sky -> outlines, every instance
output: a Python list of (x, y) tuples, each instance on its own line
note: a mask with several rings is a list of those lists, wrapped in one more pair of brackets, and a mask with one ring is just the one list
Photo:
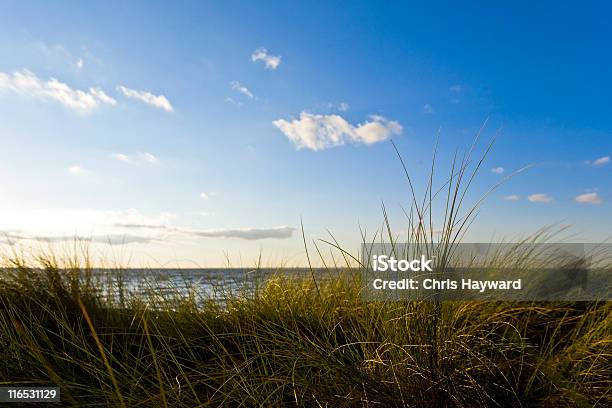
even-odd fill
[(609, 3), (595, 2), (579, 7), (547, 1), (536, 4), (390, 4), (384, 7), (374, 2), (230, 2), (116, 2), (54, 2), (3, 1), (0, 28), (0, 250), (55, 245), (69, 247), (75, 238), (87, 240), (94, 255), (134, 266), (252, 266), (260, 257), (264, 266), (305, 265), (301, 222), (307, 242), (332, 235), (348, 250), (356, 252), (361, 241), (360, 228), (372, 234), (381, 228), (383, 204), (398, 231), (407, 225), (402, 209), (410, 206), (411, 194), (391, 141), (398, 145), (419, 194), (424, 191), (437, 138), (436, 182), (440, 185), (450, 172), (453, 154), (465, 151), (486, 121), (476, 153), (481, 154), (492, 137), (496, 140), (468, 197), (474, 201), (491, 186), (526, 165), (532, 167), (507, 181), (487, 199), (465, 239), (474, 242), (518, 239), (549, 225), (570, 225), (568, 240), (600, 243), (612, 236), (612, 162), (612, 103)]

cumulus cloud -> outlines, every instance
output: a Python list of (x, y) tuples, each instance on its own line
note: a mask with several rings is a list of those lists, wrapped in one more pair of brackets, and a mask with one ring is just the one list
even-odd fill
[(116, 106), (117, 101), (98, 88), (90, 88), (86, 91), (72, 88), (65, 83), (61, 82), (54, 78), (47, 80), (42, 80), (30, 71), (26, 69), (9, 74), (0, 71), (0, 91), (9, 91), (21, 95), (57, 102), (68, 108), (80, 113), (87, 113), (102, 105)]
[(163, 95), (155, 95), (147, 91), (137, 90), (126, 87), (120, 84), (117, 88), (123, 95), (129, 98), (138, 100), (144, 103), (149, 105), (163, 110), (167, 112), (172, 112), (174, 111), (173, 107), (168, 99)]
[(586, 163), (591, 165), (597, 167), (603, 166), (610, 163), (611, 159), (611, 157), (609, 156), (604, 156), (597, 159), (591, 161), (587, 161)]
[(434, 112), (434, 111), (433, 107), (429, 104), (425, 104), (423, 107), (423, 113), (428, 114), (433, 114)]
[(336, 146), (344, 145), (348, 141), (358, 144), (371, 144), (382, 141), (393, 135), (400, 134), (403, 128), (398, 122), (388, 120), (381, 116), (374, 115), (370, 116), (370, 120), (355, 126), (351, 124), (340, 115), (324, 115), (302, 112), (299, 119), (290, 120), (280, 119), (273, 122), (276, 127), (296, 145), (297, 149), (306, 148), (316, 151)]
[(251, 59), (254, 62), (261, 61), (265, 64), (265, 68), (273, 70), (277, 69), (281, 62), (281, 56), (272, 55), (268, 53), (267, 48), (261, 47), (252, 52)]
[(505, 169), (503, 167), (499, 166), (499, 167), (492, 168), (491, 171), (492, 172), (496, 174), (500, 174), (504, 173)]
[(150, 153), (146, 152), (138, 152), (130, 155), (122, 153), (117, 153), (112, 155), (113, 158), (117, 160), (125, 163), (134, 164), (156, 164), (159, 162), (158, 158), (154, 155)]
[(514, 195), (509, 195), (504, 197), (504, 200), (509, 201), (517, 201), (521, 198), (517, 195), (513, 194)]
[(545, 203), (549, 203), (553, 201), (553, 198), (548, 195), (544, 193), (536, 193), (538, 194), (533, 194), (529, 196), (528, 197), (528, 201), (533, 202)]
[(76, 66), (78, 70), (82, 70), (84, 66), (84, 60), (82, 58), (78, 58), (76, 62)]
[(231, 84), (231, 88), (237, 92), (241, 93), (251, 99), (255, 98), (254, 97), (254, 94), (245, 86), (239, 82), (237, 81), (232, 81)]
[(587, 193), (579, 195), (575, 197), (575, 201), (579, 203), (590, 204), (595, 204), (593, 205), (601, 204), (603, 201), (598, 195), (595, 191), (591, 193)]

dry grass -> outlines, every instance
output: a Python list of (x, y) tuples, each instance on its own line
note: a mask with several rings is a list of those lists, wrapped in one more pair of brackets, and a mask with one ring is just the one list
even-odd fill
[[(88, 257), (59, 260), (48, 254), (25, 261), (19, 253), (6, 257), (0, 280), (0, 384), (55, 384), (61, 387), (63, 401), (74, 406), (185, 407), (207, 406), (408, 407), (529, 407), (533, 406), (570, 407), (612, 406), (612, 309), (610, 303), (362, 302), (359, 272), (346, 267), (329, 279), (317, 280), (315, 275), (295, 280), (280, 276), (262, 282), (253, 293), (227, 293), (221, 301), (199, 302), (195, 296), (169, 290), (156, 297), (131, 296), (119, 279), (115, 296), (109, 299), (99, 290), (105, 279), (90, 272)], [(413, 200), (406, 214), (409, 221), (409, 241), (423, 245), (441, 244), (442, 251), (460, 241), (485, 197), (463, 212), (466, 193), (484, 159), (471, 160), (474, 145), (461, 160), (454, 159), (450, 177), (434, 190), (434, 163), (423, 200), (417, 200), (412, 183), (406, 172)], [(433, 203), (438, 195), (446, 199), (441, 215), (442, 233), (434, 238)], [(395, 239), (385, 213), (388, 241)], [(328, 243), (339, 248), (333, 239)]]

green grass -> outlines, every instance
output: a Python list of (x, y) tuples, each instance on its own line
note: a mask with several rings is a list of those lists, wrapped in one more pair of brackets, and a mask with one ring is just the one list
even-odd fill
[(425, 406), (608, 406), (612, 404), (610, 363), (612, 359), (612, 310), (609, 303), (554, 304), (550, 303), (403, 302), (367, 303), (361, 301), (359, 280), (347, 271), (338, 277), (319, 281), (316, 289), (311, 279), (272, 278), (256, 293), (249, 296), (233, 295), (222, 305), (212, 302), (200, 306), (182, 297), (164, 300), (163, 309), (133, 297), (122, 306), (106, 303), (95, 290), (95, 284), (75, 284), (71, 272), (49, 267), (43, 270), (22, 267), (4, 272), (0, 283), (0, 382), (4, 384), (60, 384), (64, 401), (79, 406), (188, 406)]
[[(280, 276), (262, 282), (254, 292), (225, 292), (222, 301), (199, 301), (197, 288), (184, 293), (168, 291), (158, 296), (130, 296), (122, 280), (113, 281), (115, 296), (108, 299), (100, 289), (110, 281), (91, 273), (89, 256), (57, 259), (52, 252), (28, 258), (17, 251), (6, 258), (0, 276), (0, 384), (60, 385), (64, 404), (76, 406), (131, 407), (194, 407), (198, 406), (265, 407), (290, 406), (323, 407), (573, 407), (612, 406), (612, 303), (390, 302), (362, 302), (359, 271), (348, 267), (355, 262), (333, 237), (326, 243), (339, 249), (348, 266), (331, 270), (325, 280), (314, 275), (292, 279)], [(421, 245), (441, 244), (437, 259), (444, 259), (448, 248), (460, 241), (489, 191), (465, 211), (461, 208), (470, 195), (466, 193), (484, 159), (471, 160), (474, 145), (461, 160), (454, 159), (450, 177), (434, 190), (435, 155), (424, 199), (418, 201), (406, 170), (413, 203), (406, 213), (409, 225), (407, 241)], [(384, 207), (384, 232), (372, 239), (396, 242)], [(433, 237), (435, 221), (441, 220), (442, 232)], [(446, 199), (441, 207), (432, 205), (438, 196)], [(432, 214), (435, 208), (442, 208), (439, 217)]]

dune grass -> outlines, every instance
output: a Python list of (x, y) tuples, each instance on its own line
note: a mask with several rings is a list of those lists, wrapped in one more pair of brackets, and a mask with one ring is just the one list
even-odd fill
[[(4, 384), (59, 384), (64, 402), (77, 406), (330, 406), (458, 406), (608, 406), (612, 403), (610, 363), (612, 359), (612, 311), (609, 303), (511, 303), (443, 302), (436, 312), (434, 302), (361, 302), (358, 278), (349, 274), (319, 281), (317, 289), (310, 279), (272, 278), (252, 296), (232, 296), (225, 305), (213, 302), (199, 306), (179, 297), (164, 302), (164, 310), (131, 298), (121, 308), (105, 304), (94, 287), (74, 285), (69, 270), (50, 268), (42, 270), (21, 267), (4, 272), (0, 286), (0, 382)], [(439, 313), (435, 331), (432, 325), (432, 314)]]
[[(347, 266), (330, 268), (325, 279), (314, 273), (297, 278), (282, 274), (264, 280), (251, 291), (226, 292), (221, 299), (206, 301), (198, 298), (196, 286), (186, 291), (162, 291), (159, 296), (133, 296), (117, 277), (111, 279), (113, 297), (103, 291), (105, 277), (92, 272), (89, 256), (59, 259), (48, 253), (27, 259), (17, 252), (5, 257), (0, 278), (0, 383), (15, 385), (60, 385), (64, 404), (75, 406), (128, 407), (196, 407), (200, 406), (263, 407), (292, 406), (321, 407), (547, 407), (612, 406), (612, 308), (610, 303), (444, 302), (423, 301), (365, 302), (361, 300), (361, 284), (356, 261), (333, 238), (325, 242), (339, 250)], [(474, 145), (461, 160), (454, 160), (450, 177), (434, 190), (434, 163), (423, 200), (417, 200), (411, 179), (405, 171), (412, 196), (407, 240), (425, 246), (437, 243), (442, 257), (449, 246), (460, 241), (485, 197), (478, 198), (466, 211), (461, 210), (469, 187), (484, 159), (471, 160)], [(434, 235), (433, 200), (442, 196), (441, 232)], [(396, 238), (384, 209), (386, 230), (377, 239), (393, 242)]]

